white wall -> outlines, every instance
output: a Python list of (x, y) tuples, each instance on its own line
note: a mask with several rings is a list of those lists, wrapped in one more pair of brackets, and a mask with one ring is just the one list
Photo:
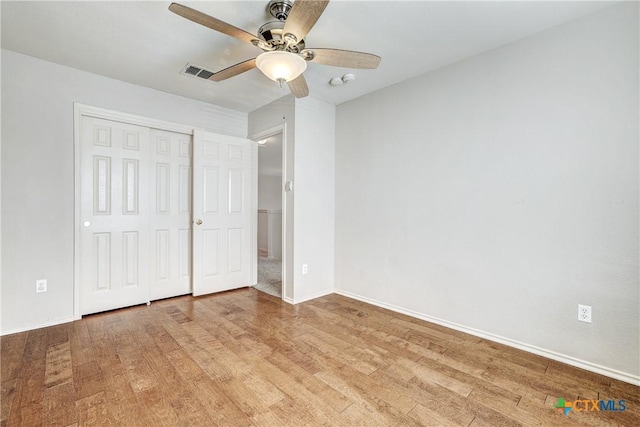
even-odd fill
[[(295, 171), (296, 175), (295, 186), (296, 197), (294, 202), (295, 218), (294, 226), (295, 258), (294, 274), (296, 303), (333, 292), (334, 284), (334, 239), (335, 217), (335, 106), (314, 99), (310, 97), (300, 99), (296, 99), (295, 108)], [(302, 274), (302, 264), (308, 264), (308, 274)]]
[(259, 175), (258, 180), (258, 209), (281, 210), (282, 208), (282, 177), (280, 176)]
[[(2, 138), (0, 134), (0, 336), (3, 330), (2, 323), (2, 261), (2, 209), (2, 175), (1, 171), (2, 157)], [(2, 126), (1, 123), (2, 121), (1, 116), (2, 106), (0, 101), (0, 131)], [(0, 72), (1, 74), (2, 60), (2, 56), (0, 53)], [(2, 86), (0, 83), (0, 100), (2, 95)], [(1, 18), (1, 12), (0, 14), (0, 20)]]
[[(3, 50), (2, 55), (2, 270), (2, 334), (70, 320), (73, 315), (73, 288), (74, 178), (73, 101), (192, 126), (230, 135), (246, 137), (247, 114), (137, 86)], [(35, 294), (35, 280), (48, 279), (49, 292)]]
[[(268, 250), (269, 242), (272, 242), (272, 249), (267, 256), (271, 258), (282, 259), (282, 197), (283, 189), (282, 176), (258, 175), (258, 209), (269, 211), (260, 213), (259, 212), (257, 226), (258, 230), (258, 249)], [(274, 224), (277, 218), (279, 224)]]
[[(311, 98), (295, 99), (288, 96), (249, 113), (249, 136), (286, 122), (286, 133), (283, 147), (285, 155), (284, 181), (294, 180), (294, 192), (285, 193), (286, 214), (283, 220), (287, 231), (286, 260), (294, 264), (285, 264), (286, 284), (284, 297), (287, 301), (296, 303), (332, 292), (334, 280), (334, 237), (335, 187), (335, 106)], [(308, 266), (308, 274), (302, 275), (302, 266), (305, 262)]]
[[(639, 120), (638, 3), (627, 3), (338, 106), (336, 140), (336, 291), (351, 295), (503, 341), (631, 381), (640, 381), (638, 174)], [(577, 322), (577, 304), (593, 306), (593, 324)]]

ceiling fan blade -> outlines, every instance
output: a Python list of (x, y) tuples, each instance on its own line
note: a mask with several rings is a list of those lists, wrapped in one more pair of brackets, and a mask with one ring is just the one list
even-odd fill
[(306, 80), (302, 74), (295, 79), (291, 81), (287, 82), (289, 88), (293, 95), (297, 98), (301, 98), (305, 97), (309, 95), (309, 89)]
[(253, 44), (252, 41), (257, 39), (257, 37), (241, 29), (196, 10), (177, 3), (171, 3), (169, 10), (178, 15), (191, 21), (235, 38), (248, 43)]
[(379, 66), (381, 59), (379, 56), (367, 53), (352, 51), (335, 49), (320, 48), (316, 49), (304, 49), (301, 53), (305, 56), (312, 56), (311, 62), (327, 65), (347, 68), (366, 69), (374, 69)]
[(295, 0), (290, 12), (285, 22), (283, 34), (292, 34), (296, 37), (298, 42), (302, 40), (312, 28), (319, 18), (328, 4), (330, 0)]
[(256, 67), (255, 58), (239, 63), (213, 74), (209, 79), (210, 80), (218, 82), (235, 76), (243, 73), (252, 69)]

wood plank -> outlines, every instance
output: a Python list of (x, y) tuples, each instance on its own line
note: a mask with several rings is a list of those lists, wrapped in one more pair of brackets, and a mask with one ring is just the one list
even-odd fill
[(406, 414), (414, 408), (416, 403), (413, 399), (405, 394), (399, 393), (397, 389), (391, 389), (387, 387), (380, 387), (380, 384), (373, 378), (347, 366), (340, 367), (336, 364), (331, 362), (332, 366), (330, 370), (325, 370), (314, 375), (319, 378), (343, 394), (356, 401), (365, 401), (369, 403), (374, 403), (378, 406), (385, 406), (389, 405), (401, 412), (402, 414)]
[(247, 386), (242, 379), (236, 378), (232, 378), (217, 382), (217, 386), (228, 399), (233, 402), (236, 407), (248, 418), (269, 412), (269, 406), (264, 403), (263, 399)]
[(69, 341), (69, 334), (68, 332), (69, 324), (63, 324), (46, 328), (47, 334), (47, 347), (54, 346), (64, 343)]
[(67, 383), (72, 381), (73, 373), (72, 369), (70, 345), (68, 341), (62, 343), (50, 346), (47, 350), (46, 359), (45, 387), (53, 387), (58, 385)]
[(204, 372), (192, 358), (182, 349), (178, 349), (166, 354), (166, 356), (173, 367), (180, 376), (181, 378), (186, 380), (200, 376), (204, 374)]
[(298, 348), (299, 343), (295, 343), (286, 337), (278, 333), (272, 334), (262, 329), (250, 324), (243, 324), (244, 328), (248, 331), (249, 338), (245, 337), (245, 339), (253, 339), (260, 342), (265, 346), (271, 349), (279, 352), (286, 357), (293, 363), (310, 373), (313, 374), (322, 370), (322, 366), (308, 354)]
[(366, 427), (373, 426), (388, 426), (393, 425), (388, 416), (379, 410), (379, 408), (363, 401), (356, 401), (342, 412), (342, 416), (346, 421), (345, 425)]
[[(421, 425), (455, 426), (468, 426), (474, 419), (473, 415), (468, 414), (464, 414), (464, 416), (455, 421), (443, 415), (441, 411), (445, 408), (431, 409), (421, 404), (417, 404), (408, 415), (415, 419)], [(451, 411), (456, 411), (456, 407), (452, 408), (447, 408)]]
[(27, 359), (43, 359), (46, 357), (47, 347), (47, 331), (45, 327), (41, 329), (34, 330), (27, 332), (27, 339), (25, 345), (23, 357)]
[(190, 395), (195, 399), (199, 401), (207, 414), (212, 421), (212, 425), (226, 426), (247, 425), (247, 419), (253, 417), (247, 417), (230, 398), (226, 396), (218, 386), (218, 382), (212, 381), (208, 376), (205, 375), (187, 380), (187, 386), (190, 391)]
[(105, 387), (103, 374), (96, 361), (91, 361), (81, 365), (73, 367), (73, 382), (75, 389), (77, 401), (98, 393), (103, 392)]
[(0, 425), (4, 426), (8, 421), (11, 410), (12, 404), (16, 394), (18, 386), (19, 378), (14, 378), (10, 379), (1, 382), (0, 403)]
[(86, 322), (76, 321), (69, 326), (69, 340), (73, 366), (84, 364), (93, 361), (96, 357), (94, 352)]
[[(410, 424), (420, 425), (410, 417), (406, 415), (416, 406), (416, 402), (407, 396), (399, 394), (396, 390), (383, 389), (379, 387), (371, 387), (371, 382), (376, 380), (366, 381), (366, 375), (362, 375), (358, 371), (352, 370), (349, 375), (336, 373), (332, 368), (331, 372), (325, 371), (314, 375), (319, 378), (340, 392), (356, 402), (356, 408), (358, 403), (368, 412), (373, 411), (377, 412), (382, 418), (386, 419), (386, 423), (394, 425), (403, 424)], [(355, 408), (351, 406), (345, 411), (349, 413)]]
[(338, 361), (359, 371), (366, 375), (376, 371), (378, 367), (361, 360), (353, 354), (347, 351), (341, 350), (330, 345), (311, 334), (306, 334), (299, 338), (300, 341), (314, 347), (318, 353), (326, 355), (326, 357)]
[(131, 389), (136, 393), (141, 392), (156, 387), (158, 384), (152, 369), (145, 358), (141, 356), (136, 357), (122, 356), (122, 360)]
[(45, 389), (43, 402), (44, 420), (44, 425), (59, 426), (67, 426), (73, 423), (77, 422), (77, 414), (75, 408), (76, 399), (75, 390), (72, 383), (69, 382)]
[(284, 427), (288, 425), (283, 421), (273, 412), (270, 412), (265, 414), (260, 414), (256, 416), (250, 418), (249, 420), (252, 425), (259, 426), (267, 426), (280, 427)]
[(416, 361), (426, 355), (433, 355), (432, 351), (408, 342), (382, 331), (356, 322), (350, 319), (336, 315), (333, 313), (322, 308), (314, 306), (308, 306), (319, 316), (321, 316), (326, 320), (319, 322), (317, 318), (313, 321), (316, 327), (324, 331), (330, 331), (342, 337), (350, 337), (358, 342), (366, 342), (367, 346), (371, 345), (404, 358), (408, 358)]
[(25, 347), (27, 340), (27, 332), (19, 333), (0, 337), (0, 359), (2, 362), (0, 366), (0, 377), (3, 381), (7, 381), (16, 378), (20, 372), (21, 360), (25, 351)]
[(316, 379), (311, 373), (299, 366), (291, 363), (290, 359), (278, 352), (274, 352), (267, 357), (267, 360), (281, 371), (287, 373), (292, 379), (298, 383), (314, 396), (321, 400), (337, 412), (342, 412), (354, 402), (325, 383)]
[(104, 392), (100, 392), (75, 401), (76, 407), (78, 425), (87, 426), (100, 426), (98, 425), (111, 426), (118, 425), (119, 421), (110, 410), (110, 405), (105, 396)]
[(163, 390), (158, 387), (150, 387), (136, 393), (136, 400), (138, 404), (138, 409), (149, 421), (149, 425), (158, 426), (166, 426), (168, 427), (180, 425), (179, 420), (167, 397), (168, 390)]
[[(287, 374), (288, 369), (282, 370), (254, 353), (247, 353), (242, 356), (255, 370), (254, 374), (264, 378), (267, 383), (271, 385), (271, 389), (264, 390), (264, 394), (272, 395), (272, 399), (277, 401), (269, 406), (271, 409), (277, 407), (282, 409), (289, 406), (290, 402), (295, 402), (297, 407), (305, 413), (310, 415), (315, 419), (322, 420), (330, 425), (337, 425), (341, 424), (341, 420), (337, 415), (337, 411), (330, 405)], [(285, 422), (289, 423), (293, 421), (286, 418), (282, 418)], [(286, 412), (281, 412), (281, 417)], [(286, 360), (283, 357), (279, 360)]]
[[(491, 408), (467, 399), (461, 399), (460, 395), (428, 379), (422, 380), (414, 376), (408, 383), (398, 376), (393, 375), (396, 371), (388, 369), (378, 371), (372, 375), (381, 383), (385, 383), (388, 387), (399, 391), (407, 395), (426, 408), (438, 408), (439, 414), (450, 422), (468, 424), (469, 420), (477, 416), (481, 416), (486, 419), (490, 419), (497, 425), (514, 425), (513, 421)], [(520, 396), (509, 396), (509, 404), (514, 407), (519, 400)], [(505, 397), (498, 394), (495, 399), (505, 400)], [(417, 419), (425, 418), (423, 410)]]
[[(311, 414), (304, 410), (304, 408), (297, 404), (294, 400), (287, 398), (270, 407), (270, 412), (283, 423), (290, 426), (309, 426), (314, 425), (314, 419)], [(260, 418), (265, 416), (267, 414), (261, 414), (259, 415), (251, 418)]]
[(173, 320), (180, 324), (181, 324), (193, 321), (192, 320), (191, 318), (181, 311), (176, 307), (172, 305), (165, 308), (164, 309), (171, 317)]
[(164, 392), (164, 398), (171, 407), (178, 420), (178, 425), (193, 426), (206, 426), (212, 424), (212, 420), (205, 410), (201, 402), (192, 398), (190, 391), (186, 382), (184, 382), (176, 370), (170, 368), (165, 370), (156, 372), (161, 392)]
[[(8, 426), (37, 425), (42, 424), (43, 420), (42, 400), (45, 388), (44, 384), (45, 372), (45, 358), (37, 359), (25, 358), (21, 368), (21, 372), (7, 422)], [(41, 334), (42, 338), (46, 341), (46, 334)]]
[(468, 378), (462, 379), (455, 378), (459, 372), (444, 365), (424, 358), (417, 362), (406, 360), (400, 360), (399, 365), (412, 371), (416, 377), (423, 381), (432, 382), (452, 391), (462, 397), (468, 397), (473, 388), (468, 382)]

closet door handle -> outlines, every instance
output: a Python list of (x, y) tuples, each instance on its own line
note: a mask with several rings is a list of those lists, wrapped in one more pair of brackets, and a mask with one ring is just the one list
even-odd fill
[(200, 225), (202, 224), (202, 220), (201, 219), (197, 219), (195, 222), (196, 225)]

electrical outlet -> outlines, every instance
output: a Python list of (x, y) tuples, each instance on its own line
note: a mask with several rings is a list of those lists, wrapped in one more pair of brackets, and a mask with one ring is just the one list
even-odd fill
[(581, 305), (579, 303), (578, 308), (578, 320), (582, 322), (591, 323), (592, 323), (592, 308), (591, 306)]
[(302, 267), (302, 274), (305, 275), (308, 273), (308, 266), (307, 264), (303, 264)]
[(47, 290), (47, 280), (45, 279), (41, 279), (43, 280), (37, 280), (36, 283), (36, 291), (37, 293), (46, 292)]

